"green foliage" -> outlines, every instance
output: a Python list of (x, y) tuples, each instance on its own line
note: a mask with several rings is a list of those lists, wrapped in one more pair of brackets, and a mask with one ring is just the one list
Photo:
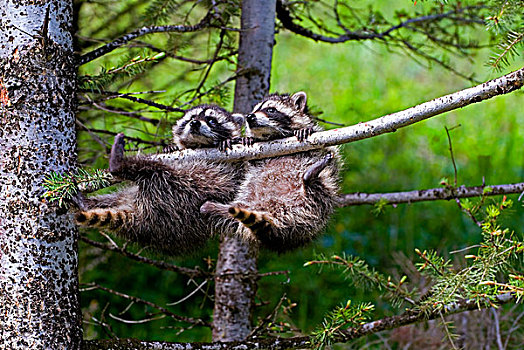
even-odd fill
[(387, 208), (388, 204), (388, 202), (386, 198), (381, 198), (378, 202), (374, 204), (372, 212), (375, 216), (378, 216), (384, 213)]
[(138, 55), (131, 58), (123, 58), (119, 64), (110, 68), (111, 69), (101, 68), (100, 74), (94, 75), (84, 75), (79, 77), (79, 88), (91, 91), (92, 92), (102, 92), (109, 84), (113, 83), (119, 79), (133, 77), (146, 72), (149, 67), (152, 63), (156, 63), (166, 58), (165, 52), (161, 52), (153, 55)]
[(144, 12), (142, 20), (145, 25), (157, 25), (165, 23), (168, 19), (175, 15), (181, 6), (180, 1), (174, 0), (151, 0)]
[[(454, 303), (464, 300), (474, 300), (480, 306), (492, 306), (496, 304), (496, 296), (505, 293), (513, 293), (519, 300), (524, 294), (524, 276), (516, 271), (516, 259), (522, 256), (524, 249), (524, 241), (508, 229), (503, 229), (498, 225), (498, 220), (503, 211), (512, 207), (512, 201), (505, 198), (499, 203), (487, 206), (482, 227), (483, 241), (478, 245), (477, 253), (465, 255), (466, 266), (462, 268), (453, 265), (451, 260), (443, 258), (437, 252), (415, 249), (422, 262), (417, 264), (418, 270), (431, 281), (431, 288), (414, 302), (415, 297), (419, 292), (416, 287), (410, 292), (402, 285), (408, 280), (406, 276), (402, 277), (397, 284), (393, 283), (391, 277), (385, 277), (368, 266), (361, 258), (333, 256), (330, 260), (324, 258), (306, 263), (305, 265), (327, 265), (341, 269), (344, 276), (354, 286), (365, 289), (376, 289), (387, 292), (382, 294), (398, 307), (405, 301), (410, 304), (407, 313), (422, 313), (428, 316), (446, 312)], [(342, 329), (354, 328), (355, 332), (369, 317), (369, 312), (374, 309), (373, 304), (359, 304), (353, 307), (349, 300), (344, 307), (337, 307), (326, 316), (322, 324), (314, 333), (312, 341), (316, 348), (322, 348), (332, 343), (339, 336)], [(451, 340), (450, 326), (444, 323), (446, 333)]]
[[(366, 206), (339, 209), (327, 233), (312, 245), (288, 254), (278, 255), (262, 250), (259, 259), (260, 271), (290, 270), (290, 282), (285, 284), (279, 276), (259, 279), (258, 299), (261, 303), (254, 316), (265, 317), (280, 296), (285, 291), (297, 304), (286, 321), (306, 333), (322, 321), (325, 312), (350, 296), (353, 307), (373, 301), (376, 305), (375, 318), (395, 311), (389, 304), (380, 302), (381, 294), (389, 294), (388, 283), (412, 290), (409, 279), (394, 277), (398, 263), (392, 256), (400, 251), (413, 261), (415, 247), (442, 253), (443, 261), (449, 261), (445, 252), (474, 244), (479, 240), (479, 228), (458, 210), (455, 202), (440, 201), (390, 207), (386, 210), (379, 204), (374, 212), (380, 212), (379, 218)], [(442, 125), (455, 125), (458, 119), (463, 126), (454, 132), (454, 149), (461, 180), (468, 185), (478, 184), (484, 176), (489, 184), (516, 182), (524, 175), (522, 168), (524, 133), (524, 119), (518, 108), (521, 97), (511, 94), (449, 113), (391, 134), (342, 146), (347, 167), (343, 172), (343, 192), (384, 192), (430, 188), (442, 177), (454, 178)], [(323, 109), (322, 119), (349, 125), (372, 119), (469, 86), (464, 80), (433, 64), (431, 70), (414, 62), (409, 51), (399, 50), (396, 45), (382, 46), (377, 42), (350, 42), (338, 45), (324, 44), (298, 37), (280, 28), (274, 49), (271, 91), (290, 92), (306, 90), (310, 103)], [(224, 82), (235, 74), (237, 32), (228, 32), (218, 56), (227, 58), (215, 63), (200, 92), (211, 91), (193, 102), (194, 90), (202, 80), (209, 65), (176, 60), (172, 55), (205, 61), (213, 56), (219, 37), (218, 31), (206, 30), (198, 33), (150, 35), (81, 67), (85, 89), (126, 92), (167, 90), (150, 98), (167, 105), (187, 106), (202, 102), (215, 102), (231, 110), (234, 81)], [(162, 304), (179, 300), (194, 290), (192, 282), (182, 276), (133, 263), (124, 257), (95, 249), (83, 243), (80, 250), (82, 282), (93, 281)], [(187, 7), (196, 4), (191, 2), (169, 15), (168, 11), (158, 12), (159, 7), (177, 2), (132, 0), (124, 2), (81, 2), (79, 37), (114, 38), (150, 23), (195, 23), (207, 9), (209, 2), (200, 2), (189, 18), (185, 16)], [(127, 302), (96, 292), (85, 292), (81, 299), (84, 314), (109, 322), (115, 335), (135, 338), (181, 341), (210, 340), (210, 331), (196, 327), (179, 335), (169, 320), (132, 325), (119, 323), (103, 316), (107, 309), (116, 315), (127, 308)], [(425, 15), (439, 10), (440, 4), (403, 2), (391, 3), (371, 1), (355, 3), (338, 1), (341, 20), (351, 30), (385, 28), (418, 14)], [(168, 123), (153, 125), (99, 109), (81, 109), (78, 116), (88, 127), (117, 131), (155, 141), (168, 135)], [(335, 253), (362, 261), (367, 266), (353, 268), (353, 276), (341, 282), (340, 271), (347, 268), (341, 264), (312, 277), (311, 269), (301, 267), (316, 251), (330, 257)], [(110, 136), (98, 134), (103, 143), (82, 130), (79, 134), (79, 157), (84, 165), (107, 168), (106, 149)], [(484, 81), (492, 76), (483, 65), (489, 55), (489, 48), (480, 51), (477, 57), (469, 49), (463, 57), (447, 54), (449, 64), (468, 74), (474, 72)], [(306, 8), (311, 16), (321, 15), (324, 19), (315, 24), (307, 18), (298, 22), (313, 29), (335, 24), (333, 13), (322, 3), (316, 2), (288, 2), (297, 16)], [(211, 317), (213, 306), (208, 295), (197, 293), (186, 302), (172, 307), (175, 312), (182, 315)], [(165, 51), (168, 57), (157, 62), (144, 62), (146, 69), (130, 75), (122, 71), (107, 75), (108, 70), (124, 66), (136, 56), (150, 57)], [(143, 116), (169, 118), (170, 123), (178, 116), (120, 100), (103, 101), (109, 107), (138, 111)], [(469, 31), (462, 27), (444, 29), (466, 44), (486, 43), (487, 36), (481, 23), (475, 30)], [(177, 259), (176, 264), (187, 266), (203, 265), (202, 257), (216, 258), (218, 242), (212, 241), (207, 248), (192, 256)], [(238, 27), (240, 8), (233, 0), (221, 9), (231, 27)], [(521, 207), (500, 226), (516, 228), (524, 226)], [(85, 324), (88, 337), (108, 337), (99, 323)], [(473, 200), (464, 200), (461, 205), (481, 218), (483, 207)], [(439, 52), (440, 43), (435, 44), (424, 37), (419, 43), (429, 52)], [(97, 47), (101, 43), (81, 40), (83, 54)], [(151, 316), (131, 309), (127, 319), (142, 319)], [(497, 281), (517, 288), (519, 280), (510, 276), (508, 281)], [(507, 33), (492, 31), (496, 38), (507, 38)], [(336, 33), (321, 28), (322, 33), (334, 35), (344, 32), (337, 28)], [(429, 265), (423, 271), (438, 277)], [(88, 102), (80, 94), (81, 107), (85, 108)]]
[(497, 45), (497, 49), (488, 61), (488, 65), (492, 67), (499, 72), (504, 68), (510, 65), (511, 62), (514, 61), (517, 56), (519, 56), (524, 48), (524, 30), (520, 32), (513, 31), (509, 31), (506, 39), (502, 41)]
[(353, 306), (351, 300), (348, 300), (345, 305), (337, 307), (326, 316), (321, 326), (312, 333), (311, 339), (311, 343), (314, 349), (322, 349), (327, 346), (331, 345), (336, 338), (342, 335), (342, 331), (348, 328), (356, 328), (362, 325), (369, 319), (370, 313), (374, 310), (374, 306), (369, 303), (360, 303)]
[(43, 187), (48, 190), (43, 195), (43, 197), (49, 199), (50, 202), (58, 201), (59, 207), (68, 207), (70, 200), (76, 195), (79, 190), (93, 191), (108, 186), (112, 177), (110, 173), (97, 169), (91, 171), (83, 169), (79, 169), (74, 173), (70, 172), (64, 173), (51, 172), (44, 180)]
[(485, 18), (486, 28), (499, 39), (496, 47), (488, 61), (487, 64), (499, 72), (508, 67), (517, 57), (521, 55), (524, 47), (524, 24), (522, 20), (522, 16), (523, 6), (522, 1), (516, 0), (505, 1), (499, 0), (490, 0), (491, 8), (491, 15)]
[(342, 257), (336, 255), (328, 259), (321, 255), (319, 259), (305, 263), (304, 266), (319, 265), (321, 266), (326, 265), (341, 270), (344, 278), (350, 282), (350, 285), (367, 290), (373, 290), (386, 291), (382, 296), (396, 306), (400, 306), (403, 302), (414, 303), (412, 300), (416, 294), (406, 289), (403, 285), (407, 278), (404, 275), (396, 284), (391, 276), (384, 276), (371, 267), (361, 258), (343, 255)]
[(481, 226), (483, 241), (478, 245), (477, 254), (469, 254), (465, 256), (467, 263), (466, 267), (458, 269), (452, 265), (449, 260), (444, 259), (434, 252), (416, 252), (424, 262), (419, 264), (419, 271), (434, 282), (431, 289), (417, 305), (416, 309), (429, 314), (440, 311), (447, 305), (463, 299), (475, 299), (480, 306), (493, 302), (498, 294), (509, 292), (515, 292), (519, 297), (523, 294), (518, 284), (511, 284), (511, 280), (515, 281), (511, 274), (515, 267), (516, 258), (521, 257), (524, 244), (522, 239), (508, 229), (499, 227), (498, 220), (503, 210), (509, 209), (512, 205), (512, 201), (504, 199), (499, 203), (489, 205), (485, 211), (485, 218)]

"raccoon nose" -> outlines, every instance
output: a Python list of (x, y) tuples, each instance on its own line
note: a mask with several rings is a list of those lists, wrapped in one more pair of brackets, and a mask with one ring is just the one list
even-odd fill
[(246, 120), (248, 124), (253, 124), (256, 120), (256, 115), (252, 113), (246, 116)]
[(201, 124), (200, 121), (196, 120), (192, 120), (190, 123), (190, 129), (193, 131), (198, 131), (200, 127)]

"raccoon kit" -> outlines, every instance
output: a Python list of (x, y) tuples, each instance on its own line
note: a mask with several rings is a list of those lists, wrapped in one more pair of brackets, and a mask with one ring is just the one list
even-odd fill
[[(75, 216), (76, 222), (82, 226), (97, 227), (111, 231), (129, 240), (170, 255), (178, 255), (190, 252), (203, 245), (212, 234), (213, 224), (207, 219), (203, 219), (198, 210), (205, 201), (229, 202), (233, 199), (243, 174), (238, 165), (200, 160), (179, 160), (167, 163), (154, 160), (146, 156), (124, 157), (124, 134), (119, 134), (115, 138), (110, 157), (109, 168), (112, 174), (120, 178), (133, 181), (133, 185), (111, 194), (90, 197), (78, 201), (79, 210)], [(239, 137), (243, 118), (235, 116), (216, 106), (204, 105), (189, 109), (173, 128), (173, 141), (180, 149), (220, 146), (227, 145), (230, 139)]]
[[(338, 190), (339, 157), (337, 147), (328, 148), (250, 162), (244, 179), (233, 202), (226, 204), (209, 201), (202, 206), (201, 212), (211, 217), (220, 216), (229, 218), (226, 222), (226, 233), (239, 235), (249, 240), (257, 240), (264, 247), (281, 252), (299, 247), (313, 240), (325, 227), (336, 205)], [(299, 92), (291, 96), (286, 94), (272, 94), (254, 107), (253, 112), (245, 117), (246, 127), (246, 135), (254, 140), (269, 140), (296, 135), (301, 142), (312, 133), (323, 129), (307, 113), (307, 95), (303, 92)]]

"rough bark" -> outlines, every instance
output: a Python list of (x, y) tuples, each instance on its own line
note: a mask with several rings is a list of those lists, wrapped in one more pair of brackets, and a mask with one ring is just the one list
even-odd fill
[(66, 213), (41, 200), (43, 177), (51, 171), (69, 171), (73, 163), (75, 143), (74, 122), (76, 73), (72, 45), (72, 1), (62, 0), (32, 2), (0, 0), (0, 109), (1, 113), (0, 146), (0, 299), (1, 334), (0, 349), (79, 349), (82, 341), (81, 316), (78, 297), (77, 256), (77, 231)]
[[(256, 291), (257, 265), (257, 248), (250, 245), (236, 237), (224, 237), (220, 245), (220, 251), (217, 263), (217, 270), (215, 280), (215, 306), (213, 316), (213, 341), (237, 341), (242, 340), (249, 335), (251, 327), (251, 314), (254, 296)], [(270, 74), (275, 25), (275, 0), (262, 1), (252, 0), (243, 0), (242, 5), (241, 26), (238, 61), (238, 72), (247, 72), (236, 81), (234, 111), (242, 113), (248, 112), (256, 102), (262, 99), (269, 91)]]
[(226, 153), (217, 149), (187, 150), (166, 154), (159, 154), (154, 156), (155, 158), (172, 160), (182, 158), (233, 161), (259, 159), (295, 153), (352, 142), (377, 136), (382, 134), (394, 132), (398, 129), (414, 124), (449, 111), (521, 89), (524, 84), (524, 67), (513, 72), (473, 87), (440, 97), (405, 110), (380, 117), (369, 121), (346, 127), (314, 133), (305, 142), (298, 142), (296, 137), (257, 143), (250, 147), (245, 147), (241, 145), (235, 145)]

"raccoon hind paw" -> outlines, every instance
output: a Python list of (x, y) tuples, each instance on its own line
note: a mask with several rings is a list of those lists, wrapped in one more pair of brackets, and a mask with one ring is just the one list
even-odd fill
[(264, 230), (272, 225), (271, 220), (268, 215), (259, 212), (251, 211), (233, 206), (228, 209), (229, 214), (234, 218), (241, 222), (245, 226), (251, 230), (255, 234), (259, 231)]

